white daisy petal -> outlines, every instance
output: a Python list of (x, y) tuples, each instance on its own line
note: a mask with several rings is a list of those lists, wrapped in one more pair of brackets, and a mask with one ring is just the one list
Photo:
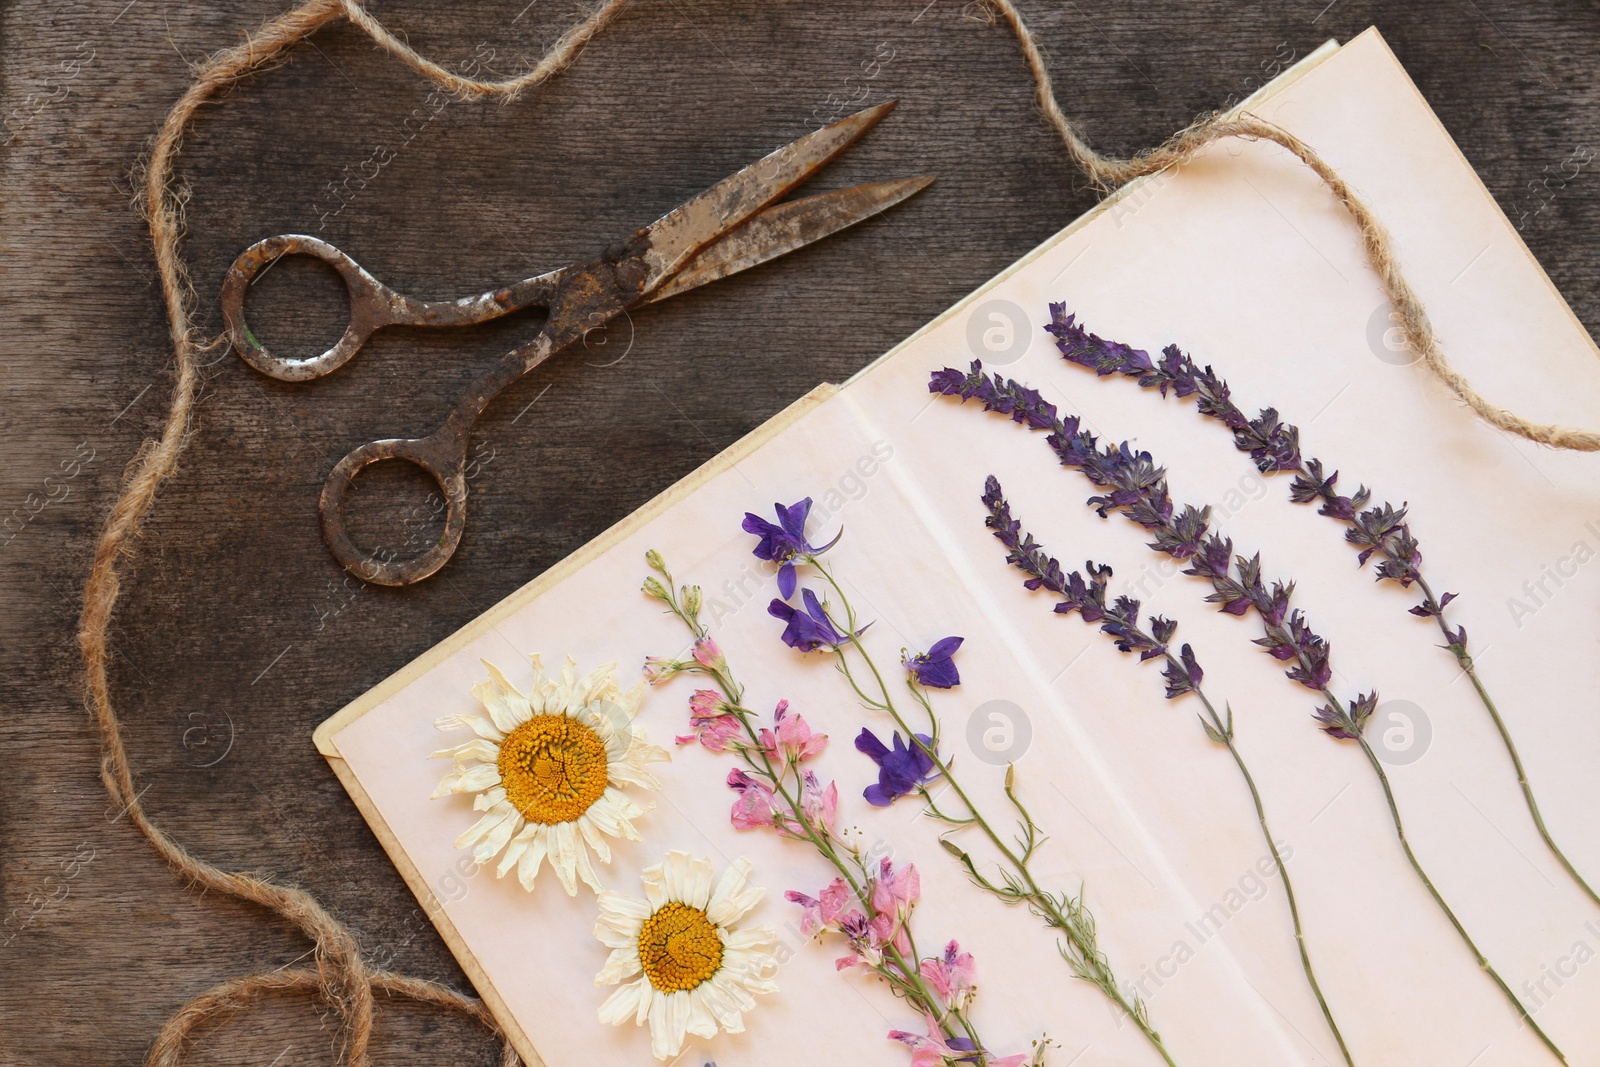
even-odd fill
[(614, 686), (613, 677), (616, 665), (614, 662), (598, 666), (583, 677), (577, 686), (579, 700), (587, 703), (603, 700)]
[(718, 1023), (707, 1003), (703, 991), (706, 985), (702, 982), (702, 986), (685, 994), (689, 1004), (689, 1015), (686, 1028), (688, 1033), (703, 1038), (712, 1038), (718, 1033)]
[(509, 820), (521, 820), (520, 813), (509, 804), (501, 804), (492, 808), (467, 831), (454, 842), (456, 848), (467, 848), (476, 844), (503, 822)]
[(517, 831), (517, 836), (506, 842), (506, 850), (501, 855), (501, 859), (494, 869), (494, 878), (506, 878), (506, 872), (514, 867), (528, 849), (528, 844), (538, 832), (539, 826), (531, 823)]
[(662, 994), (658, 992), (651, 1006), (649, 1014), (653, 1055), (659, 1060), (669, 1060), (681, 1051), (686, 1030), (688, 1013), (688, 994), (681, 992)]
[(498, 743), (504, 739), (505, 733), (495, 726), (491, 719), (485, 716), (461, 714), (441, 717), (435, 720), (436, 729), (447, 731), (469, 728), (480, 737)]
[(484, 738), (476, 738), (449, 748), (442, 749), (430, 754), (430, 758), (447, 758), (459, 761), (473, 760), (495, 765), (500, 750), (497, 742)]
[(475, 798), (473, 806), (474, 810), (486, 811), (498, 804), (505, 802), (507, 798), (503, 786), (497, 784), (482, 792)]
[(601, 1006), (598, 1012), (599, 1021), (604, 1024), (619, 1025), (637, 1011), (640, 998), (649, 987), (648, 979), (642, 978), (637, 981), (622, 986), (613, 992)]
[(548, 827), (548, 857), (552, 868), (569, 896), (576, 895), (576, 873), (578, 843), (571, 823), (558, 823)]
[(645, 898), (652, 913), (662, 907), (669, 899), (664, 882), (664, 869), (672, 857), (681, 853), (669, 852), (663, 862), (648, 868), (641, 872), (641, 880), (645, 893)]
[(513, 810), (513, 817), (501, 819), (473, 848), (473, 857), (478, 864), (487, 864), (525, 825), (520, 813)]
[(538, 871), (547, 854), (548, 842), (548, 831), (542, 824), (531, 824), (532, 835), (518, 865), (518, 879), (523, 888), (532, 891)]
[[(577, 832), (572, 831), (576, 876), (593, 890), (597, 892), (604, 888), (593, 868), (588, 851)], [(575, 827), (574, 823), (560, 824), (567, 828)]]
[(684, 895), (680, 898), (683, 902), (703, 911), (707, 908), (711, 896), (715, 871), (713, 863), (708, 858), (692, 858), (679, 875)]
[(731, 1033), (740, 1033), (744, 1029), (742, 1015), (732, 1002), (721, 990), (715, 981), (708, 981), (696, 988), (694, 992), (700, 1004), (704, 1005), (724, 1031)]
[(611, 859), (611, 853), (609, 845), (600, 829), (592, 818), (587, 813), (576, 821), (578, 827), (583, 840), (601, 863), (609, 863)]
[(765, 895), (765, 889), (750, 882), (751, 865), (747, 859), (741, 858), (730, 864), (721, 876), (706, 908), (708, 920), (723, 928), (746, 915)]
[(641, 973), (641, 966), (637, 950), (632, 947), (618, 947), (611, 951), (605, 964), (595, 978), (595, 985), (612, 985)]

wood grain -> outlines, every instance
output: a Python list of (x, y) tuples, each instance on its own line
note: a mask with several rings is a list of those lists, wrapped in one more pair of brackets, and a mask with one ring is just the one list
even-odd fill
[[(818, 188), (929, 171), (938, 184), (885, 219), (634, 316), (586, 353), (556, 360), (507, 392), (481, 423), (473, 517), (458, 557), (435, 579), (407, 591), (345, 585), (317, 535), (316, 494), (330, 465), (357, 442), (430, 429), (477, 367), (538, 327), (526, 318), (448, 334), (392, 330), (337, 375), (310, 388), (270, 382), (219, 350), (191, 448), (146, 526), (117, 614), (115, 686), (147, 806), (201, 856), (303, 884), (358, 930), (371, 957), (404, 972), (461, 982), (459, 972), (308, 738), (316, 723), (811, 388), (847, 376), (1092, 204), (1039, 117), (1014, 42), (957, 0), (799, 5), (641, 0), (561, 78), (512, 104), (444, 102), (348, 26), (330, 29), (208, 110), (189, 137), (180, 173), (191, 192), (188, 249), (205, 326), (218, 327), (214, 293), (232, 256), (259, 236), (295, 229), (338, 243), (386, 281), (418, 295), (457, 296), (581, 257), (819, 121), (894, 95), (901, 110), (826, 173)], [(217, 980), (298, 959), (308, 947), (257, 910), (187, 892), (106, 804), (77, 687), (76, 604), (90, 549), (127, 461), (162, 422), (171, 374), (153, 263), (131, 196), (130, 170), (199, 56), (229, 44), (283, 5), (21, 0), (0, 17), (0, 421), (8, 461), (0, 467), (0, 659), (7, 701), (0, 732), (0, 988), (0, 1064), (137, 1063), (170, 1011)], [(1154, 2), (1034, 1), (1025, 8), (1049, 51), (1063, 104), (1099, 145), (1128, 152), (1257, 87), (1272, 63), (1376, 23), (1592, 333), (1600, 320), (1600, 197), (1595, 197), (1600, 21), (1590, 3)], [(528, 66), (574, 17), (571, 5), (471, 0), (441, 10), (413, 0), (372, 9), (438, 61), (506, 73)], [(311, 1064), (335, 1059), (336, 1032), (310, 1000), (267, 1005), (206, 1036), (194, 1062)], [(285, 261), (251, 310), (262, 334), (313, 344), (338, 332), (338, 287), (316, 270)], [(471, 1024), (397, 1004), (380, 1019), (379, 1062), (489, 1063), (494, 1049)], [(429, 536), (426, 485), (380, 470), (359, 494), (360, 535), (373, 547)]]

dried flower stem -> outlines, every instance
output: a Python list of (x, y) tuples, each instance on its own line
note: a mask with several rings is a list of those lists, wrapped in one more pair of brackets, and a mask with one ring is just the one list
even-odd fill
[(1075, 416), (1062, 417), (1037, 391), (1015, 381), (983, 373), (981, 362), (975, 360), (966, 376), (950, 368), (934, 373), (929, 391), (975, 401), (1032, 429), (1049, 431), (1048, 442), (1062, 465), (1076, 470), (1105, 493), (1087, 501), (1104, 517), (1114, 510), (1155, 536), (1149, 548), (1189, 565), (1183, 573), (1207, 579), (1214, 591), (1205, 598), (1227, 614), (1242, 615), (1253, 610), (1262, 620), (1264, 636), (1254, 642), (1280, 661), (1294, 664), (1285, 674), (1292, 680), (1320, 694), (1328, 702), (1314, 713), (1323, 730), (1333, 737), (1358, 741), (1385, 795), (1395, 831), (1410, 866), (1481, 967), (1510, 1002), (1524, 1023), (1564, 1065), (1566, 1057), (1478, 948), (1413, 853), (1386, 772), (1362, 734), (1378, 700), (1375, 691), (1360, 695), (1347, 707), (1330, 691), (1329, 643), (1310, 628), (1302, 612), (1289, 606), (1294, 583), (1262, 581), (1260, 557), (1235, 556), (1232, 540), (1209, 530), (1210, 507), (1174, 507), (1163, 470), (1147, 452), (1134, 450), (1128, 442), (1101, 448), (1093, 434), (1081, 429)]
[(1319, 513), (1345, 525), (1345, 540), (1359, 551), (1362, 565), (1375, 552), (1381, 559), (1376, 578), (1395, 582), (1405, 589), (1415, 582), (1424, 598), (1409, 613), (1434, 621), (1445, 640), (1445, 646), (1469, 679), (1495, 726), (1513, 766), (1524, 800), (1542, 841), (1571, 878), (1593, 902), (1600, 905), (1600, 895), (1576, 869), (1547, 828), (1523, 764), (1508, 727), (1475, 668), (1464, 626), (1452, 630), (1446, 617), (1447, 606), (1456, 596), (1450, 592), (1438, 597), (1423, 576), (1421, 547), (1410, 532), (1405, 504), (1397, 508), (1389, 503), (1368, 507), (1372, 492), (1363, 484), (1352, 497), (1337, 491), (1338, 471), (1328, 475), (1322, 461), (1302, 455), (1298, 426), (1282, 422), (1275, 408), (1263, 408), (1255, 419), (1247, 418), (1232, 398), (1228, 383), (1207, 366), (1199, 368), (1188, 354), (1169, 344), (1158, 361), (1143, 351), (1090, 334), (1061, 304), (1051, 304), (1052, 323), (1047, 327), (1066, 361), (1095, 370), (1101, 376), (1116, 375), (1135, 381), (1140, 387), (1183, 398), (1193, 397), (1198, 412), (1232, 430), (1236, 449), (1249, 454), (1261, 474), (1286, 473), (1294, 475), (1289, 497), (1296, 503), (1319, 503)]
[[(841, 839), (807, 812), (793, 768), (774, 764), (761, 742), (757, 728), (758, 714), (744, 704), (744, 690), (729, 668), (709, 666), (686, 660), (672, 673), (694, 673), (708, 676), (722, 693), (728, 711), (738, 717), (745, 736), (729, 746), (752, 773), (768, 785), (784, 806), (785, 832), (808, 843), (833, 866), (849, 887), (852, 895), (869, 920), (878, 916), (871, 894), (872, 864), (856, 844)], [(947, 1038), (965, 1037), (979, 1050), (985, 1049), (964, 1008), (947, 1006), (921, 976), (914, 936), (906, 923), (911, 952), (903, 955), (891, 944), (884, 946), (885, 959), (872, 969), (888, 983), (895, 995), (907, 1001), (920, 1015), (937, 1020)], [(698, 641), (711, 636), (699, 619), (700, 587), (678, 587), (658, 553), (646, 557), (666, 581), (647, 580), (645, 593), (665, 604)]]
[(985, 523), (1008, 550), (1007, 561), (1030, 577), (1024, 584), (1031, 590), (1047, 590), (1062, 599), (1055, 609), (1061, 615), (1076, 613), (1087, 624), (1100, 623), (1101, 631), (1116, 640), (1120, 652), (1139, 654), (1141, 662), (1158, 656), (1166, 663), (1167, 699), (1193, 693), (1205, 709), (1199, 720), (1209, 740), (1226, 747), (1250, 793), (1258, 823), (1282, 883), (1304, 974), (1346, 1064), (1354, 1067), (1354, 1061), (1321, 988), (1311, 960), (1292, 881), (1267, 820), (1263, 798), (1236, 742), (1231, 707), (1220, 715), (1201, 685), (1203, 674), (1188, 643), (1176, 655), (1170, 647), (1177, 623), (1153, 616), (1149, 631), (1139, 624), (1139, 601), (1124, 596), (1106, 604), (1106, 585), (1112, 569), (1086, 562), (1087, 581), (1080, 572), (1066, 572), (1013, 516), (997, 478), (989, 476), (983, 500), (990, 514)]
[[(1014, 789), (1014, 765), (1007, 766), (1003, 791), (1018, 814), (1019, 833), (1014, 844), (999, 833), (962, 786), (949, 761), (937, 753), (940, 723), (924, 689), (908, 677), (906, 686), (927, 717), (926, 743), (896, 706), (891, 689), (861, 639), (859, 620), (844, 589), (815, 553), (802, 558), (818, 572), (837, 598), (841, 620), (825, 609), (847, 639), (834, 649), (839, 670), (863, 705), (890, 715), (896, 726), (920, 747), (959, 801), (966, 814), (949, 813), (940, 807), (925, 784), (917, 790), (930, 816), (956, 829), (975, 825), (1004, 860), (1001, 871), (1003, 886), (981, 873), (971, 855), (942, 834), (939, 843), (959, 861), (973, 883), (1009, 905), (1024, 904), (1049, 927), (1061, 932), (1058, 950), (1076, 977), (1093, 984), (1128, 1016), (1169, 1067), (1177, 1064), (1150, 1020), (1143, 998), (1123, 990), (1098, 942), (1095, 920), (1083, 903), (1083, 894), (1053, 893), (1038, 883), (1029, 864), (1043, 837)], [(845, 648), (852, 648), (872, 676), (876, 697), (863, 690), (852, 668)]]

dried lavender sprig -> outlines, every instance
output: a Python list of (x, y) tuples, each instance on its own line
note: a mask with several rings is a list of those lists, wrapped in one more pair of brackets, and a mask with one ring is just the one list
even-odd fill
[(1170, 619), (1152, 615), (1148, 631), (1139, 625), (1140, 602), (1124, 595), (1107, 604), (1106, 591), (1112, 568), (1086, 560), (1087, 579), (1079, 571), (1065, 572), (1014, 516), (996, 476), (988, 476), (982, 500), (989, 512), (986, 525), (1008, 551), (1007, 562), (1029, 576), (1023, 584), (1030, 590), (1047, 590), (1060, 598), (1054, 612), (1064, 615), (1076, 612), (1085, 624), (1099, 623), (1101, 631), (1115, 640), (1120, 652), (1139, 655), (1140, 662), (1162, 658), (1167, 700), (1193, 692), (1205, 709), (1199, 719), (1209, 739), (1226, 747), (1250, 793), (1260, 828), (1282, 883), (1305, 976), (1346, 1064), (1353, 1067), (1354, 1061), (1321, 988), (1310, 957), (1292, 881), (1267, 820), (1263, 799), (1245, 760), (1235, 744), (1231, 707), (1221, 716), (1202, 689), (1203, 672), (1190, 645), (1185, 642), (1175, 655), (1170, 645), (1178, 624)]
[(1155, 535), (1148, 547), (1189, 565), (1183, 573), (1208, 579), (1214, 591), (1205, 598), (1227, 614), (1242, 615), (1254, 609), (1262, 621), (1264, 636), (1254, 641), (1277, 659), (1294, 663), (1285, 674), (1328, 700), (1314, 712), (1323, 730), (1333, 737), (1357, 741), (1382, 788), (1396, 834), (1410, 866), (1486, 974), (1518, 1012), (1521, 1018), (1563, 1065), (1568, 1060), (1473, 941), (1413, 852), (1386, 772), (1362, 732), (1376, 705), (1376, 692), (1359, 695), (1347, 707), (1328, 687), (1331, 677), (1328, 642), (1311, 630), (1302, 613), (1289, 607), (1293, 583), (1274, 582), (1269, 590), (1261, 578), (1260, 557), (1234, 556), (1232, 540), (1208, 531), (1210, 507), (1173, 506), (1163, 470), (1147, 452), (1133, 450), (1127, 442), (1101, 448), (1093, 434), (1080, 429), (1076, 416), (1064, 417), (1034, 389), (983, 371), (981, 361), (973, 361), (967, 375), (948, 367), (931, 375), (929, 391), (974, 401), (1035, 430), (1050, 430), (1048, 442), (1062, 464), (1078, 470), (1096, 486), (1109, 491), (1087, 500), (1103, 517), (1115, 510)]
[(1469, 679), (1494, 724), (1512, 764), (1529, 813), (1544, 843), (1570, 877), (1598, 905), (1600, 895), (1574, 867), (1547, 827), (1511, 733), (1477, 671), (1469, 651), (1465, 626), (1451, 628), (1445, 612), (1456, 593), (1436, 594), (1422, 574), (1422, 552), (1406, 521), (1408, 508), (1385, 502), (1370, 507), (1372, 492), (1362, 484), (1351, 497), (1337, 491), (1338, 471), (1329, 474), (1321, 459), (1303, 456), (1298, 426), (1284, 422), (1275, 408), (1262, 408), (1255, 419), (1247, 418), (1231, 397), (1229, 385), (1209, 365), (1201, 367), (1175, 345), (1168, 345), (1156, 361), (1145, 351), (1099, 337), (1085, 329), (1061, 302), (1050, 304), (1051, 322), (1047, 327), (1066, 361), (1095, 370), (1100, 376), (1119, 375), (1166, 396), (1169, 390), (1179, 399), (1193, 396), (1198, 412), (1230, 429), (1237, 449), (1248, 454), (1261, 474), (1288, 473), (1294, 475), (1289, 495), (1295, 503), (1319, 503), (1317, 512), (1345, 525), (1345, 540), (1358, 551), (1358, 567), (1377, 553), (1376, 581), (1393, 581), (1406, 590), (1415, 582), (1423, 600), (1407, 610), (1416, 617), (1435, 620), (1449, 650)]

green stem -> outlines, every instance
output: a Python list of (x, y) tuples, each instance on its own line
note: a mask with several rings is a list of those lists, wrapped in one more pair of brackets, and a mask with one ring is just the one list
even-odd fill
[[(1250, 792), (1261, 830), (1281, 880), (1291, 915), (1296, 943), (1306, 978), (1347, 1066), (1354, 1067), (1354, 1061), (1317, 979), (1309, 953), (1295, 894), (1286, 864), (1281, 855), (1269, 826), (1262, 799), (1255, 781), (1233, 739), (1230, 721), (1226, 726), (1207, 697), (1198, 688), (1194, 691), (1200, 698), (1218, 734), (1225, 738), (1224, 742)], [(1183, 667), (1168, 653), (1167, 658), (1178, 670)]]
[[(1400, 848), (1405, 849), (1405, 857), (1429, 894), (1454, 927), (1478, 964), (1510, 1002), (1529, 1029), (1533, 1031), (1556, 1058), (1565, 1065), (1566, 1055), (1542, 1029), (1528, 1010), (1512, 991), (1477, 945), (1445, 900), (1432, 879), (1427, 876), (1427, 872), (1411, 849), (1411, 840), (1406, 840), (1405, 825), (1400, 819), (1400, 806), (1395, 801), (1394, 789), (1390, 789), (1389, 777), (1377, 755), (1361, 733), (1354, 740), (1362, 746), (1362, 750), (1384, 790), (1384, 798), (1389, 804), (1389, 816), (1395, 827), (1395, 834), (1400, 840)], [(1323, 688), (1323, 695), (1334, 702), (1334, 708), (1344, 715), (1344, 711), (1330, 692)]]
[[(868, 705), (887, 711), (898, 727), (908, 735), (909, 743), (920, 746), (970, 815), (970, 821), (978, 826), (1028, 890), (1026, 898), (1048, 925), (1060, 930), (1085, 962), (1085, 968), (1100, 971), (1104, 978), (1094, 983), (1110, 999), (1122, 1009), (1170, 1067), (1176, 1067), (1176, 1063), (1156, 1030), (1128, 998), (1100, 959), (1098, 950), (1093, 944), (1086, 944), (1053, 897), (1036, 882), (1025, 857), (1020, 857), (996, 831), (971, 799), (932, 745), (924, 745), (896, 707), (887, 685), (872, 658), (856, 634), (856, 618), (848, 597), (826, 566), (813, 556), (807, 559), (838, 596), (845, 613), (847, 639), (871, 672), (882, 698), (878, 701), (864, 696), (850, 671), (842, 648), (836, 648), (841, 670)], [(937, 741), (938, 721), (929, 708), (929, 737)]]
[[(1578, 872), (1559, 846), (1546, 826), (1518, 751), (1509, 731), (1494, 702), (1476, 672), (1474, 663), (1465, 646), (1454, 642), (1442, 610), (1433, 617), (1462, 669), (1470, 679), (1483, 705), (1488, 712), (1511, 760), (1527, 807), (1540, 836), (1550, 851), (1573, 880), (1594, 903), (1600, 904), (1600, 896)], [(1433, 592), (1420, 575), (1415, 580), (1429, 603), (1438, 604)]]

